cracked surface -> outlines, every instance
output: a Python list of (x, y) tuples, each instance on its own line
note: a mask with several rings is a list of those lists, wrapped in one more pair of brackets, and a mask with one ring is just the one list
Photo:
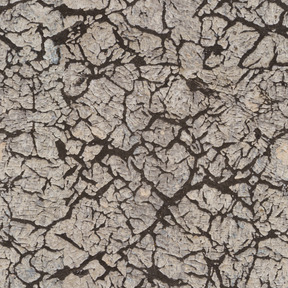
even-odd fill
[(278, 288), (288, 286), (288, 129), (287, 71), (288, 61), (288, 1), (282, 0), (195, 0), (22, 0), (0, 0), (0, 283), (3, 288), (161, 287), (208, 288)]

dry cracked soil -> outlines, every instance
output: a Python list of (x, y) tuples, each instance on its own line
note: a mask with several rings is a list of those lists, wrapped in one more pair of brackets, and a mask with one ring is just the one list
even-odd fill
[(288, 0), (4, 0), (0, 0), (0, 288), (154, 288), (283, 288), (288, 287)]

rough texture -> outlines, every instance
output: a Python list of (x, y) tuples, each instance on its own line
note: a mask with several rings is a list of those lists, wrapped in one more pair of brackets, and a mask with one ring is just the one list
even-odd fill
[(192, 0), (0, 0), (0, 247), (0, 288), (98, 288), (121, 287), (264, 288), (283, 288), (288, 286), (288, 101), (287, 97), (288, 69), (288, 1), (284, 0)]

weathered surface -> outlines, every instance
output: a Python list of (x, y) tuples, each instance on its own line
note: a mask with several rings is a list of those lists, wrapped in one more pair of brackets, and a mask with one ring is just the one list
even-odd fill
[(0, 286), (4, 288), (54, 288), (123, 287), (264, 288), (288, 287), (288, 120), (287, 84), (288, 80), (288, 0), (249, 0), (245, 1), (187, 0), (0, 0), (0, 272)]

